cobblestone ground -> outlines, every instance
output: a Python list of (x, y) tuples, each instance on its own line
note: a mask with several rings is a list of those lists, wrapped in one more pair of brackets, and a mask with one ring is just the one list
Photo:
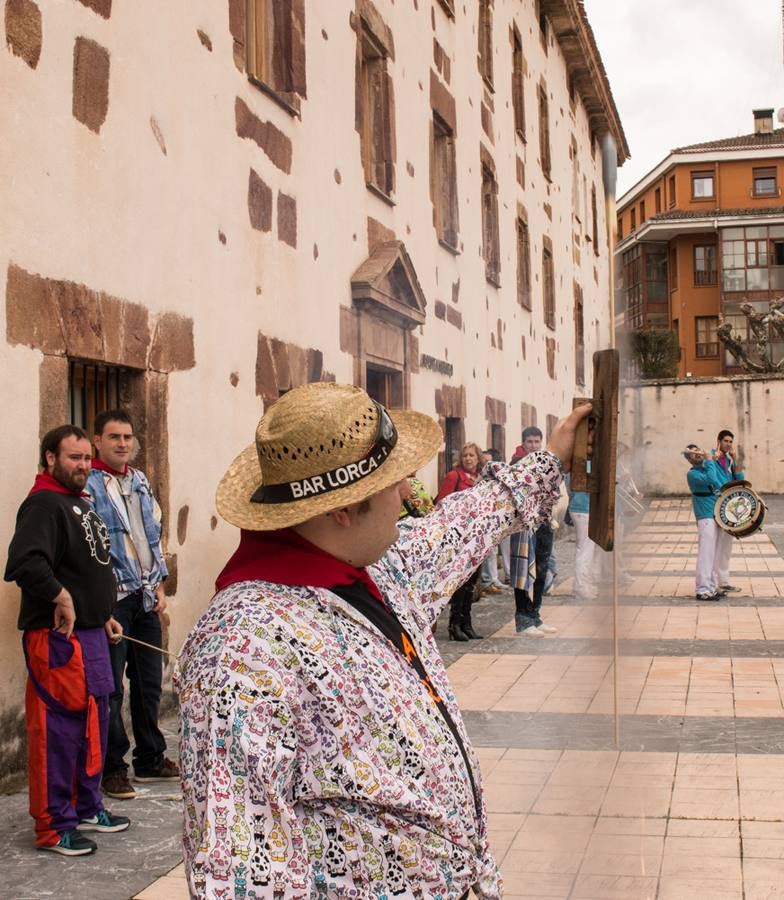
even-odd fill
[[(732, 580), (742, 590), (717, 603), (698, 603), (692, 598), (697, 533), (687, 500), (652, 500), (642, 520), (624, 541), (619, 627), (622, 658), (619, 666), (620, 746), (614, 743), (611, 644), (612, 611), (607, 590), (592, 604), (577, 603), (573, 595), (573, 542), (567, 537), (556, 544), (561, 576), (545, 606), (545, 620), (559, 631), (545, 638), (523, 638), (514, 634), (511, 590), (485, 599), (475, 607), (475, 625), (487, 639), (462, 645), (444, 640), (441, 647), (482, 764), (493, 844), (505, 878), (505, 897), (679, 900), (689, 896), (719, 900), (784, 897), (784, 558), (784, 499), (771, 497), (766, 530), (734, 545)], [(179, 807), (172, 790), (148, 786), (134, 802), (114, 805), (135, 821), (126, 835), (101, 836), (99, 854), (73, 862), (33, 852), (24, 794), (4, 797), (0, 836), (6, 848), (3, 897), (156, 898), (171, 900), (188, 897), (178, 853)]]

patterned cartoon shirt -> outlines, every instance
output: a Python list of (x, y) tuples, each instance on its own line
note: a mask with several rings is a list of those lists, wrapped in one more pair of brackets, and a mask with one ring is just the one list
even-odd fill
[(464, 744), (480, 800), (479, 816), (464, 754), (415, 669), (382, 633), (340, 596), (326, 589), (282, 586), (260, 581), (236, 583), (219, 592), (186, 641), (176, 679), (181, 705), (181, 762), (184, 804), (184, 854), (190, 890), (196, 897), (271, 898), (460, 898), (471, 886), (482, 900), (500, 898), (500, 875), (488, 844), (479, 767), (430, 628), (442, 607), (505, 533), (548, 518), (560, 487), (561, 473), (551, 454), (537, 451), (516, 467), (491, 462), (473, 491), (454, 493), (427, 517), (405, 519), (398, 542), (368, 571), (414, 643), (433, 688), (444, 702)]

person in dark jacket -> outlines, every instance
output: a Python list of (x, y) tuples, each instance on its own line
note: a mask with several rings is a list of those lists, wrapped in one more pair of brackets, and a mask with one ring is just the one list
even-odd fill
[(9, 547), (5, 581), (15, 581), (22, 591), (18, 628), (23, 631), (23, 646), (28, 673), (25, 702), (26, 713), (30, 812), (35, 821), (36, 847), (70, 857), (94, 853), (97, 845), (82, 832), (118, 832), (129, 828), (129, 820), (106, 811), (101, 800), (100, 782), (107, 737), (109, 697), (113, 687), (108, 641), (120, 641), (123, 631), (111, 614), (117, 587), (110, 562), (108, 531), (83, 492), (91, 464), (91, 443), (82, 429), (66, 424), (47, 433), (42, 440), (40, 460), (42, 470), (18, 511), (15, 532)]

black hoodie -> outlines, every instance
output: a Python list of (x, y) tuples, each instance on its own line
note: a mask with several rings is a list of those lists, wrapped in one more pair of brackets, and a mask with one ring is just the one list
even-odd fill
[(76, 629), (102, 627), (111, 616), (117, 589), (110, 557), (110, 543), (106, 527), (85, 497), (71, 493), (66, 494), (50, 490), (40, 490), (29, 495), (21, 505), (17, 514), (16, 527), (8, 552), (5, 581), (16, 581), (22, 592), (18, 628), (23, 630), (54, 627), (54, 599), (64, 586), (72, 595), (76, 616)]

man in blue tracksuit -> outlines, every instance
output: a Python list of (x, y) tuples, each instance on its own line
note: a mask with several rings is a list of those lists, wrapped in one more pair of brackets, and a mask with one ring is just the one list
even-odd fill
[(687, 482), (692, 495), (692, 502), (698, 530), (698, 551), (696, 573), (696, 600), (713, 601), (718, 600), (723, 594), (719, 591), (715, 571), (716, 552), (718, 536), (725, 533), (716, 525), (713, 515), (713, 510), (717, 494), (721, 485), (718, 474), (708, 453), (698, 448), (696, 444), (689, 444), (683, 454), (692, 466), (687, 473)]
[[(737, 469), (737, 458), (733, 433), (726, 429), (719, 431), (717, 439), (717, 448), (712, 451), (712, 459), (706, 463), (712, 467), (720, 487), (730, 481), (737, 480), (744, 480), (745, 474)], [(737, 592), (741, 589), (731, 584), (729, 580), (729, 572), (733, 541), (732, 536), (721, 528), (717, 528), (716, 552), (715, 556), (714, 567), (717, 579), (717, 587), (722, 593)]]

